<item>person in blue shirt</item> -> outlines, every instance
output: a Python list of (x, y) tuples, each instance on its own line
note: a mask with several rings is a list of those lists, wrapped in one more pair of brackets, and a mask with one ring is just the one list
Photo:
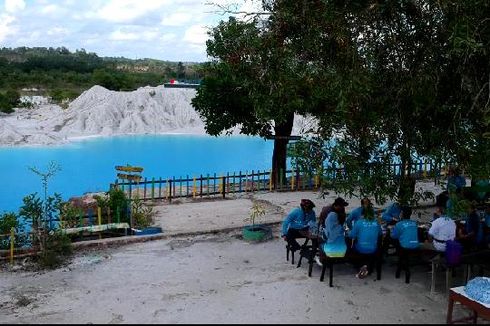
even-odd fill
[(468, 212), (467, 216), (464, 220), (464, 223), (457, 228), (457, 234), (456, 238), (463, 246), (464, 250), (468, 250), (475, 249), (483, 242), (483, 228), (481, 224), (480, 217), (476, 210), (475, 204), (471, 202)]
[(363, 207), (364, 208), (368, 208), (371, 204), (371, 202), (369, 198), (366, 197), (361, 200), (361, 206), (356, 208), (349, 213), (346, 220), (346, 224), (348, 228), (348, 229), (352, 229), (353, 224), (357, 221), (362, 218)]
[(388, 224), (394, 224), (399, 221), (400, 217), (399, 218), (401, 211), (401, 205), (397, 202), (395, 202), (390, 205), (383, 211), (381, 216), (383, 221), (387, 223)]
[(319, 256), (315, 256), (315, 260), (318, 265), (322, 266), (321, 259), (325, 254), (329, 256), (344, 256), (347, 249), (345, 241), (343, 226), (346, 218), (345, 207), (349, 205), (343, 198), (339, 197), (335, 199), (333, 204), (323, 208), (319, 220), (320, 225), (322, 220), (322, 215), (328, 214), (324, 219), (324, 227), (321, 234), (324, 241), (319, 243), (320, 249)]
[(447, 190), (449, 193), (453, 192), (460, 193), (462, 189), (462, 188), (466, 186), (466, 181), (465, 177), (461, 175), (460, 169), (457, 167), (450, 167), (448, 173), (449, 174), (447, 182)]
[(310, 227), (316, 227), (316, 215), (313, 209), (315, 206), (311, 200), (307, 199), (302, 199), (299, 207), (293, 209), (286, 217), (282, 224), (281, 237), (286, 241), (287, 241), (291, 249), (291, 250), (295, 251), (301, 248), (301, 247), (296, 240), (298, 238), (304, 237), (304, 233), (307, 232)]
[(327, 215), (325, 222), (324, 234), (323, 235), (327, 243), (335, 243), (340, 237), (345, 243), (344, 236), (344, 230), (343, 226), (346, 218), (345, 213), (345, 208), (348, 204), (343, 198), (339, 197), (334, 202), (332, 206), (333, 210)]
[(401, 219), (395, 226), (391, 232), (390, 237), (393, 239), (398, 240), (397, 247), (400, 247), (404, 249), (419, 249), (418, 229), (416, 221), (410, 220), (412, 209), (408, 206), (402, 206), (400, 215)]
[[(376, 219), (372, 207), (363, 210), (363, 215), (364, 217), (355, 223), (352, 230), (348, 233), (348, 237), (352, 239), (353, 244), (351, 246), (352, 249), (362, 254), (372, 254), (376, 252), (378, 247), (378, 242), (383, 233), (380, 225)], [(366, 276), (373, 271), (373, 261), (371, 260), (362, 266), (357, 275), (360, 279)]]

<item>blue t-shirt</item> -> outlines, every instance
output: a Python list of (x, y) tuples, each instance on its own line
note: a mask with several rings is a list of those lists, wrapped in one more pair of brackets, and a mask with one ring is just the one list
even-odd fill
[(393, 203), (389, 206), (383, 211), (382, 216), (383, 221), (387, 222), (388, 223), (392, 221), (394, 217), (395, 218), (399, 218), (399, 216), (401, 212), (401, 208), (399, 204), (395, 202), (396, 203)]
[(333, 243), (337, 241), (339, 237), (340, 238), (344, 239), (344, 231), (342, 225), (340, 225), (338, 220), (338, 216), (336, 212), (332, 211), (327, 216), (325, 223), (324, 235), (327, 240), (327, 243)]
[(296, 229), (304, 229), (304, 228), (316, 225), (316, 217), (315, 212), (316, 211), (312, 210), (307, 213), (301, 208), (297, 207), (290, 212), (287, 216), (283, 222), (282, 227), (282, 235), (286, 235), (289, 228)]
[(465, 186), (466, 186), (466, 181), (465, 177), (459, 175), (457, 176), (451, 176), (448, 178), (447, 185), (447, 191), (450, 192), (454, 191), (459, 190)]
[(355, 209), (350, 212), (346, 219), (346, 223), (349, 229), (352, 229), (352, 224), (360, 219), (361, 219), (362, 215), (363, 208), (362, 206)]
[(474, 232), (474, 242), (477, 243), (481, 243), (483, 239), (484, 236), (483, 231), (480, 220), (480, 216), (475, 212), (471, 213), (465, 220), (465, 233), (468, 234)]
[(359, 253), (368, 254), (374, 253), (376, 250), (379, 236), (381, 236), (382, 232), (381, 226), (379, 224), (376, 220), (367, 220), (363, 218), (354, 224), (353, 229), (349, 232), (349, 237), (356, 240), (355, 244), (355, 248)]
[(391, 233), (391, 238), (395, 239), (399, 239), (400, 244), (402, 248), (409, 249), (415, 249), (419, 247), (418, 234), (417, 223), (412, 220), (402, 220), (397, 222)]

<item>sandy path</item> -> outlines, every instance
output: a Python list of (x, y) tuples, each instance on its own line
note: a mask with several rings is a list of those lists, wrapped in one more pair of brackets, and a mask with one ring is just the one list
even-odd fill
[(334, 288), (319, 282), (320, 268), (315, 265), (312, 279), (308, 278), (306, 264), (298, 269), (285, 260), (284, 241), (278, 239), (258, 244), (247, 244), (235, 232), (213, 236), (201, 236), (155, 241), (96, 252), (79, 253), (68, 266), (44, 273), (4, 273), (0, 286), (0, 322), (5, 323), (390, 323), (440, 323), (445, 320), (446, 304), (444, 296), (438, 293), (430, 299), (428, 288), (429, 276), (422, 267), (418, 269), (409, 285), (394, 277), (394, 270), (388, 263), (384, 265), (382, 281), (376, 281), (374, 275), (363, 280), (355, 279), (353, 267), (342, 264), (335, 269)]
[[(308, 278), (306, 263), (299, 269), (285, 260), (285, 242), (278, 238), (280, 224), (285, 214), (298, 205), (300, 198), (309, 198), (315, 202), (318, 214), (323, 205), (330, 204), (337, 195), (333, 193), (321, 200), (317, 192), (298, 192), (246, 194), (234, 199), (183, 200), (179, 203), (155, 205), (156, 224), (162, 226), (168, 238), (142, 243), (98, 249), (79, 251), (69, 264), (56, 270), (38, 273), (17, 271), (0, 270), (0, 323), (441, 323), (445, 321), (447, 300), (444, 294), (444, 273), (438, 273), (437, 294), (429, 296), (430, 276), (428, 267), (418, 266), (412, 269), (411, 283), (407, 285), (403, 279), (395, 279), (393, 261), (388, 259), (383, 266), (382, 280), (376, 281), (374, 275), (362, 280), (354, 278), (355, 271), (351, 265), (339, 265), (335, 267), (334, 288), (329, 288), (327, 282), (319, 282), (320, 268), (315, 264), (312, 278)], [(265, 243), (249, 244), (241, 239), (240, 233), (255, 199), (266, 205), (267, 215), (258, 222), (276, 223), (273, 229), (274, 239)], [(207, 231), (217, 231), (235, 227), (234, 231), (197, 235), (192, 233)], [(431, 208), (420, 209), (422, 221), (430, 218)], [(358, 199), (348, 198), (350, 210), (360, 205)], [(454, 286), (460, 285), (455, 274)]]

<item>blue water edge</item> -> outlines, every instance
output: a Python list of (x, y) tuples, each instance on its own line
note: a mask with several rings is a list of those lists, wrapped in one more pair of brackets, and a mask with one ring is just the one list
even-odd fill
[(190, 177), (216, 173), (217, 175), (242, 171), (270, 170), (273, 147), (273, 141), (260, 138), (240, 135), (219, 137), (190, 135), (135, 135), (131, 136), (99, 137), (80, 140), (69, 144), (53, 146), (0, 147), (0, 214), (7, 212), (18, 212), (24, 196), (36, 192), (43, 199), (43, 192), (41, 177), (30, 171), (28, 167), (33, 167), (42, 172), (46, 172), (50, 162), (56, 162), (62, 169), (49, 179), (48, 194), (59, 193), (64, 200), (90, 192), (108, 191), (110, 183), (115, 181), (117, 173), (114, 166), (127, 164), (144, 168), (142, 176), (151, 179), (152, 177), (165, 179), (175, 177)]

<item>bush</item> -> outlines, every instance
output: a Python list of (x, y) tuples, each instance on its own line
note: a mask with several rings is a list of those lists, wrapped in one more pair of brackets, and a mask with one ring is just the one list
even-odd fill
[(27, 241), (27, 237), (24, 231), (23, 225), (20, 222), (18, 216), (14, 213), (5, 213), (0, 216), (0, 249), (5, 250), (10, 248), (10, 238), (11, 228), (15, 228), (15, 237), (14, 244), (16, 248), (21, 247), (25, 245)]
[(109, 198), (108, 205), (116, 221), (117, 217), (117, 212), (119, 211), (120, 222), (125, 223), (123, 222), (129, 223), (129, 218), (128, 214), (129, 202), (124, 191), (118, 188), (111, 188), (107, 194)]
[(153, 208), (148, 206), (144, 205), (143, 201), (137, 197), (132, 201), (132, 214), (134, 226), (136, 228), (143, 229), (153, 224), (153, 218), (154, 214)]
[(49, 232), (46, 237), (45, 247), (43, 251), (38, 254), (38, 262), (41, 267), (48, 268), (55, 268), (62, 264), (73, 252), (73, 249), (71, 241), (68, 235), (64, 234), (57, 230)]

